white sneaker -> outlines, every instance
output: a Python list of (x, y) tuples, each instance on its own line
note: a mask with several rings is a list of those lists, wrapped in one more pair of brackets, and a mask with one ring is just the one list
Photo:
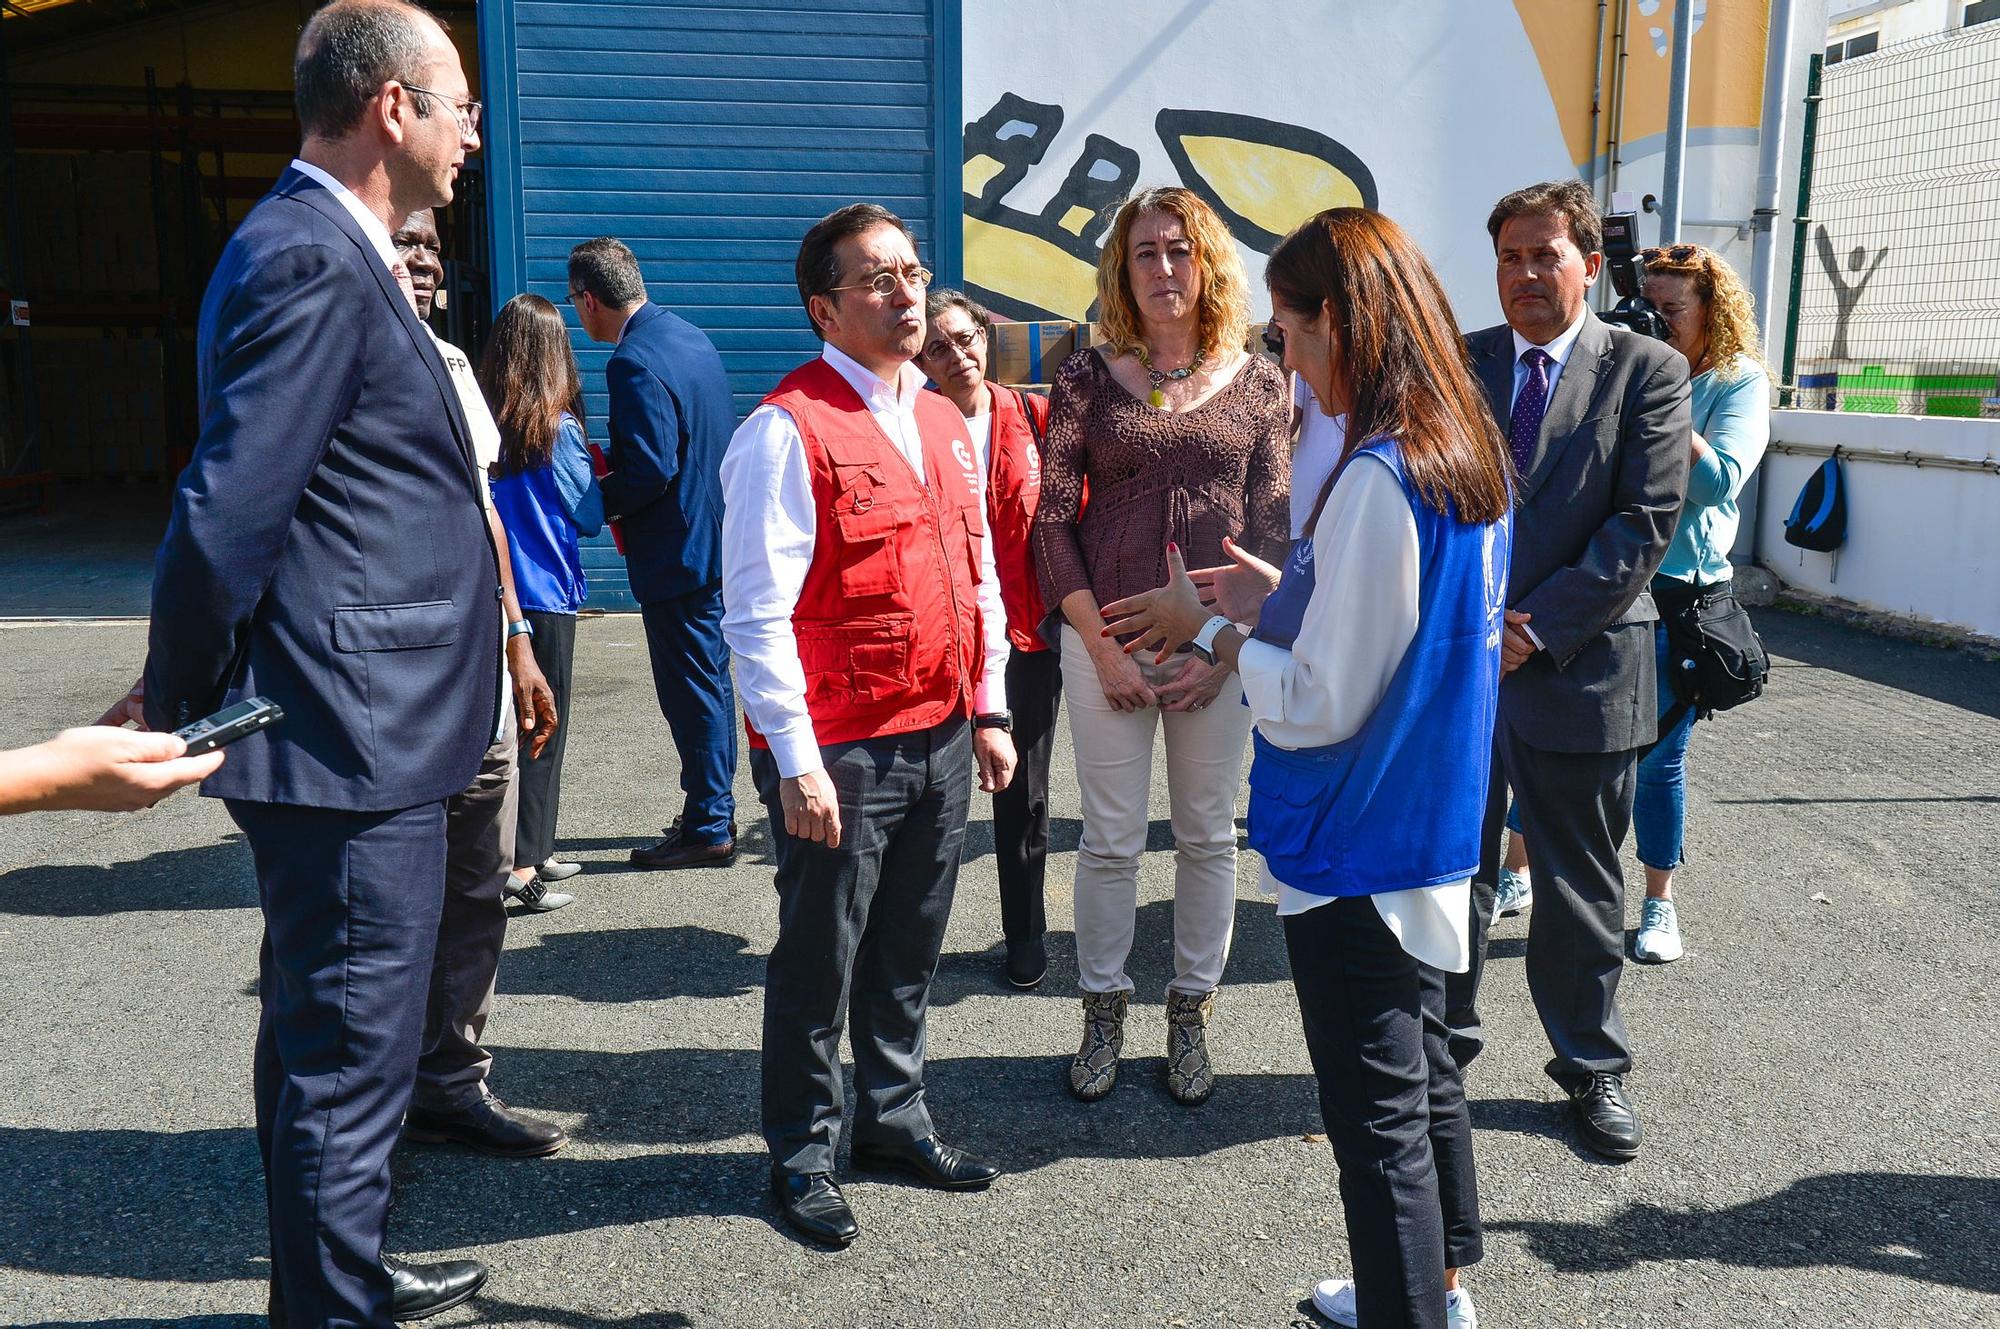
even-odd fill
[(1314, 1286), (1311, 1299), (1316, 1310), (1336, 1324), (1352, 1329), (1358, 1326), (1354, 1284), (1351, 1279), (1329, 1278), (1319, 1282)]
[(1634, 956), (1640, 961), (1654, 963), (1669, 963), (1683, 957), (1683, 946), (1678, 926), (1677, 911), (1671, 900), (1646, 897), (1642, 905), (1641, 922), (1634, 941)]
[(1495, 898), (1495, 917), (1507, 917), (1523, 913), (1531, 907), (1533, 899), (1532, 881), (1529, 871), (1518, 872), (1503, 867), (1500, 872)]
[[(1354, 1284), (1350, 1279), (1330, 1279), (1321, 1280), (1312, 1290), (1313, 1307), (1335, 1323), (1353, 1329), (1358, 1325)], [(1447, 1329), (1477, 1329), (1477, 1311), (1468, 1290), (1461, 1288), (1447, 1292)]]

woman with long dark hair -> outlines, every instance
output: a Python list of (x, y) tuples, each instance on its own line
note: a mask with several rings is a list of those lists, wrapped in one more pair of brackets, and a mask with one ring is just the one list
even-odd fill
[(1238, 674), (1255, 724), (1248, 839), (1264, 858), (1265, 889), (1277, 896), (1307, 1042), (1339, 1174), (1355, 1277), (1319, 1283), (1313, 1301), (1335, 1322), (1375, 1329), (1473, 1325), (1476, 1314), (1457, 1272), (1483, 1254), (1469, 1123), (1460, 1075), (1446, 1047), (1443, 976), (1469, 965), (1470, 879), (1477, 865), (1499, 679), (1503, 600), (1511, 536), (1510, 460), (1467, 361), (1450, 305), (1428, 262), (1400, 226), (1377, 213), (1344, 207), (1317, 214), (1286, 238), (1265, 267), (1287, 366), (1306, 379), (1323, 411), (1349, 416), (1342, 457), (1320, 491), (1312, 518), (1280, 570), (1229, 546), (1232, 563), (1190, 577), (1170, 549), (1168, 585), (1106, 607), (1107, 633), (1137, 633), (1128, 650), (1167, 651), (1184, 642)]
[(554, 857), (561, 770), (568, 733), (576, 615), (587, 594), (578, 538), (596, 534), (603, 524), (603, 505), (588, 453), (579, 376), (564, 320), (554, 305), (538, 295), (522, 294), (509, 301), (496, 317), (482, 360), (479, 379), (502, 435), (502, 451), (491, 490), (509, 536), (516, 588), (532, 634), (533, 653), (555, 694), (559, 725), (539, 756), (521, 755), (515, 866), (508, 893), (532, 911), (543, 912), (571, 903), (572, 895), (548, 889), (581, 869)]

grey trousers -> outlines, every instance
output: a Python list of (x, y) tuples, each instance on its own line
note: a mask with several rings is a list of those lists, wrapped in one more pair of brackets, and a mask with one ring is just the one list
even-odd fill
[(480, 1042), (491, 1009), (498, 965), (507, 926), (504, 887), (514, 865), (518, 790), (517, 740), (511, 724), (507, 736), (488, 748), (472, 786), (446, 801), (447, 848), (444, 898), (433, 962), (414, 1103), (427, 1109), (449, 1109), (479, 1101), (492, 1060)]
[(1447, 1017), (1452, 1055), (1463, 1070), (1485, 1043), (1476, 1002), (1493, 914), (1508, 787), (1512, 790), (1530, 848), (1536, 892), (1529, 918), (1526, 972), (1531, 994), (1554, 1053), (1545, 1070), (1564, 1085), (1593, 1071), (1630, 1072), (1633, 1060), (1616, 997), (1623, 964), (1624, 886), (1619, 852), (1630, 826), (1635, 794), (1636, 751), (1576, 754), (1539, 749), (1524, 741), (1503, 718), (1497, 725), (1480, 871), (1473, 880), (1472, 961), (1468, 973), (1446, 975)]
[(839, 1044), (844, 1025), (851, 1035), (856, 1095), (855, 1140), (892, 1145), (922, 1140), (934, 1133), (924, 1098), (925, 1023), (929, 998), (954, 894), (971, 792), (973, 767), (970, 721), (957, 718), (921, 732), (822, 747), (822, 755), (838, 794), (843, 838), (837, 849), (786, 834), (776, 764), (768, 750), (751, 749), (752, 774), (772, 821), (780, 931), (767, 967), (762, 1054), (762, 1123), (775, 1172), (830, 1173), (839, 1139), (843, 1097)]

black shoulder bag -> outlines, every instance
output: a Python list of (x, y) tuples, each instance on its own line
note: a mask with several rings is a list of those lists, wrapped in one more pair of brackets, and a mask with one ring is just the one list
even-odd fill
[(1659, 721), (1659, 734), (1669, 733), (1690, 709), (1701, 719), (1754, 699), (1762, 693), (1770, 671), (1767, 653), (1745, 608), (1736, 600), (1733, 579), (1700, 586), (1666, 577), (1656, 577), (1651, 588), (1668, 640), (1666, 667), (1675, 703)]
[(1746, 610), (1736, 598), (1732, 580), (1701, 587), (1662, 578), (1654, 581), (1652, 593), (1666, 631), (1668, 683), (1677, 702), (1659, 722), (1662, 734), (1672, 729), (1689, 709), (1700, 719), (1755, 699), (1764, 690), (1769, 670), (1768, 656)]

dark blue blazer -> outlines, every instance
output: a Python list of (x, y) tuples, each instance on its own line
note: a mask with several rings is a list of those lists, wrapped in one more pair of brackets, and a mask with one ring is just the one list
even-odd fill
[(645, 604), (719, 584), (722, 504), (719, 469), (736, 424), (730, 385), (719, 354), (701, 329), (650, 301), (633, 314), (605, 370), (609, 398), (610, 474), (601, 481), (607, 516), (622, 519), (630, 584), (635, 598)]
[(149, 726), (173, 728), (247, 695), (267, 695), (287, 712), (279, 727), (236, 744), (203, 791), (208, 796), (349, 810), (392, 810), (441, 799), (469, 786), (496, 728), (500, 680), (498, 570), (460, 404), (441, 358), (356, 221), (326, 188), (289, 169), (228, 241), (204, 297), (198, 331), (200, 435), (190, 464), (178, 479), (169, 528), (156, 558), (145, 690)]

